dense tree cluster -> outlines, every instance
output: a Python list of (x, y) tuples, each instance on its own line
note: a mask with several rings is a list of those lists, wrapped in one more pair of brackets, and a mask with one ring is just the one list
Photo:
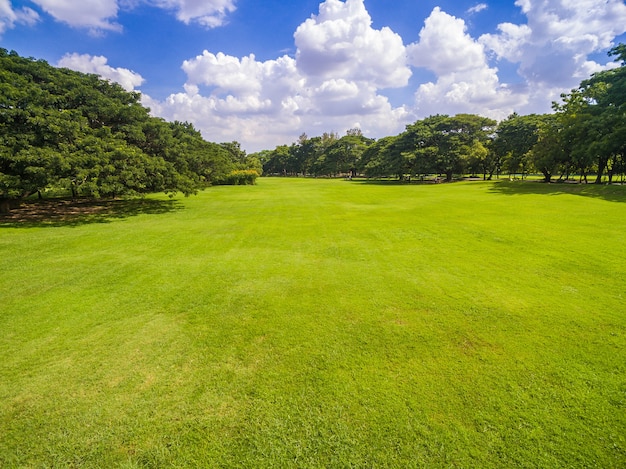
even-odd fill
[(555, 114), (521, 116), (515, 113), (499, 123), (493, 120), (473, 114), (460, 114), (455, 116), (435, 115), (408, 125), (403, 133), (375, 140), (364, 137), (358, 129), (352, 130), (340, 138), (336, 133), (327, 133), (319, 137), (310, 138), (303, 134), (298, 141), (290, 146), (285, 145), (258, 154), (266, 174), (328, 176), (361, 174), (368, 177), (392, 177), (409, 180), (435, 174), (450, 181), (455, 175), (470, 174), (490, 178), (503, 172), (523, 177), (532, 171), (542, 173), (546, 182), (558, 176), (560, 180), (566, 180), (576, 173), (586, 180), (589, 173), (596, 174), (596, 182), (601, 182), (605, 173), (609, 180), (626, 172), (626, 45), (619, 45), (609, 52), (620, 60), (622, 66), (595, 74), (570, 93), (562, 95), (562, 104), (554, 104)]
[(323, 175), (336, 176), (342, 174), (356, 175), (360, 168), (360, 164), (364, 152), (375, 140), (364, 137), (358, 128), (347, 131), (346, 136), (340, 137), (335, 132), (325, 133), (321, 136), (310, 138), (305, 134), (301, 135), (297, 142), (290, 146), (282, 145), (271, 151), (264, 151), (255, 155), (263, 164), (263, 170), (264, 174), (283, 175)]
[[(7, 210), (11, 201), (49, 190), (65, 190), (76, 196), (84, 195), (100, 197), (159, 192), (190, 194), (210, 184), (228, 180), (230, 172), (248, 168), (246, 156), (237, 143), (218, 144), (205, 141), (191, 124), (179, 122), (170, 123), (149, 115), (149, 110), (139, 103), (140, 95), (93, 75), (52, 67), (44, 61), (24, 58), (0, 48), (0, 208)], [(261, 167), (259, 161), (252, 161), (253, 166)]]
[[(608, 53), (620, 62), (620, 67), (600, 72), (583, 81), (580, 86), (569, 94), (562, 95), (562, 103), (554, 105), (557, 118), (549, 128), (545, 129), (541, 139), (546, 139), (544, 152), (548, 168), (564, 168), (568, 171), (577, 171), (585, 178), (587, 174), (596, 173), (596, 182), (601, 182), (603, 175), (607, 174), (610, 181), (617, 175), (623, 175), (626, 171), (626, 44), (620, 44)], [(550, 140), (556, 142), (551, 145)]]

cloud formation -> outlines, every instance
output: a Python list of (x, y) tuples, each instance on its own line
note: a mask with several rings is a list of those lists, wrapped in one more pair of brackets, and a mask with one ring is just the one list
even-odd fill
[(416, 93), (417, 114), (424, 116), (439, 113), (453, 114), (462, 112), (479, 114), (498, 119), (505, 118), (513, 106), (525, 104), (525, 97), (521, 94), (514, 95), (508, 85), (500, 83), (497, 69), (489, 65), (484, 46), (469, 35), (464, 21), (448, 14), (436, 7), (425, 21), (425, 25), (419, 33), (419, 41), (408, 46), (407, 51), (411, 66), (426, 68), (435, 73), (438, 81), (421, 84)]
[(17, 24), (33, 25), (39, 21), (39, 16), (33, 9), (26, 7), (14, 10), (9, 0), (0, 0), (0, 35), (2, 35), (6, 30), (11, 29)]
[(119, 84), (127, 91), (133, 91), (145, 81), (141, 75), (125, 68), (113, 68), (107, 64), (107, 58), (102, 56), (91, 56), (87, 54), (67, 54), (60, 59), (56, 66), (67, 68), (85, 73), (90, 73), (99, 75), (104, 78)]
[(338, 0), (328, 0), (320, 5), (319, 14), (308, 19), (298, 27), (294, 35), (297, 51), (296, 56), (298, 67), (301, 71), (312, 79), (341, 78), (367, 82), (379, 88), (406, 86), (411, 73), (406, 63), (402, 38), (386, 26), (379, 30), (371, 28), (372, 20), (362, 0), (348, 0), (344, 3)]
[(116, 0), (82, 0), (78, 2), (70, 2), (66, 0), (32, 0), (38, 6), (53, 17), (58, 21), (63, 22), (71, 26), (89, 28), (92, 32), (101, 31), (121, 31), (121, 26), (114, 21), (118, 13), (119, 8)]
[(478, 13), (487, 9), (488, 9), (488, 5), (484, 3), (482, 3), (475, 5), (475, 6), (468, 9), (468, 13), (472, 14), (477, 13)]
[(234, 12), (236, 8), (234, 0), (146, 0), (146, 3), (162, 8), (175, 11), (177, 19), (187, 24), (192, 22), (196, 22), (206, 27), (211, 28), (222, 26), (225, 22), (228, 14)]
[(288, 140), (305, 130), (313, 134), (359, 127), (370, 135), (382, 136), (403, 129), (408, 111), (404, 107), (393, 108), (380, 89), (406, 86), (411, 75), (401, 37), (388, 28), (372, 29), (372, 21), (361, 0), (328, 0), (320, 5), (320, 11), (298, 27), (294, 35), (297, 50), (294, 58), (286, 55), (274, 60), (259, 62), (253, 54), (241, 58), (207, 51), (183, 62), (182, 68), (188, 77), (183, 92), (174, 94), (160, 103), (146, 97), (144, 102), (156, 113), (170, 119), (190, 120), (204, 130), (205, 137), (216, 141), (245, 140), (249, 148), (262, 149), (272, 142)]
[(589, 59), (590, 54), (612, 47), (614, 38), (626, 32), (626, 4), (621, 0), (583, 0), (575, 2), (556, 2), (548, 0), (516, 0), (516, 4), (528, 19), (527, 24), (501, 23), (496, 34), (484, 34), (477, 40), (499, 60), (504, 60), (518, 65), (518, 74), (526, 84), (527, 106), (521, 109), (531, 111), (541, 106), (541, 102), (556, 100), (561, 92), (568, 91), (592, 73), (614, 65), (608, 60), (602, 64)]
[[(79, 1), (57, 0), (31, 0), (37, 5), (56, 20), (78, 28), (88, 28), (92, 34), (101, 34), (108, 31), (121, 32), (123, 27), (115, 21), (121, 8), (132, 8), (142, 4), (173, 12), (177, 19), (187, 24), (196, 22), (208, 28), (214, 28), (222, 25), (226, 22), (228, 14), (236, 11), (235, 0), (83, 0)], [(3, 5), (10, 5), (8, 0), (0, 0), (0, 18), (2, 17)]]

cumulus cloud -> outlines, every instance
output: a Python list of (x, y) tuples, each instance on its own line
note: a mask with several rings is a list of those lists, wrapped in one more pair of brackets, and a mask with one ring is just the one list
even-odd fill
[(347, 78), (366, 81), (380, 88), (405, 86), (408, 82), (411, 72), (406, 63), (405, 50), (402, 38), (386, 26), (379, 30), (371, 28), (372, 20), (364, 5), (363, 0), (348, 0), (344, 3), (338, 0), (328, 0), (320, 5), (319, 14), (308, 19), (298, 27), (294, 35), (297, 52), (296, 56), (298, 68), (309, 77), (330, 78)]
[[(210, 139), (216, 141), (239, 140), (251, 151), (293, 141), (304, 131), (314, 136), (330, 130), (341, 132), (352, 127), (360, 127), (366, 135), (374, 137), (396, 134), (410, 121), (438, 113), (475, 113), (501, 120), (511, 113), (550, 112), (550, 103), (592, 73), (614, 65), (609, 62), (597, 64), (590, 56), (611, 47), (613, 39), (626, 31), (626, 5), (621, 0), (581, 0), (572, 4), (561, 0), (519, 0), (515, 3), (527, 20), (519, 24), (502, 23), (490, 34), (472, 38), (464, 20), (435, 7), (425, 20), (417, 42), (405, 46), (401, 37), (389, 28), (374, 29), (363, 0), (327, 0), (320, 4), (318, 13), (305, 20), (294, 32), (296, 57), (285, 56), (261, 62), (252, 54), (242, 57), (207, 51), (184, 62), (182, 66), (187, 78), (182, 90), (159, 102), (144, 95), (144, 103), (164, 118), (191, 121)], [(414, 102), (395, 107), (384, 94), (388, 88), (397, 88), (414, 96)], [(407, 88), (413, 69), (428, 69), (436, 78)], [(517, 75), (503, 77), (498, 68), (499, 64), (517, 68)], [(480, 2), (465, 13), (471, 15), (484, 10), (488, 4)], [(168, 8), (182, 12), (182, 1), (169, 0)], [(179, 20), (192, 21), (202, 16), (197, 13)], [(223, 9), (215, 12), (228, 12), (228, 2), (223, 2)]]
[(74, 53), (64, 55), (58, 63), (59, 67), (67, 68), (85, 73), (91, 73), (99, 75), (103, 78), (116, 82), (122, 86), (126, 91), (132, 91), (139, 86), (145, 81), (141, 75), (125, 68), (114, 68), (107, 64), (108, 58), (101, 56), (93, 56), (86, 54), (80, 54)]
[(66, 0), (34, 0), (32, 1), (57, 20), (76, 27), (84, 27), (89, 29), (93, 32), (102, 31), (121, 31), (121, 26), (114, 21), (118, 13), (118, 5), (116, 0), (82, 0), (78, 2), (70, 2)]
[(523, 94), (515, 93), (506, 85), (500, 83), (496, 68), (490, 67), (483, 45), (475, 40), (469, 35), (464, 21), (448, 14), (436, 7), (427, 19), (419, 35), (419, 41), (407, 47), (408, 56), (411, 64), (416, 67), (424, 67), (434, 72), (437, 77), (436, 83), (430, 82), (420, 85), (416, 94), (417, 114), (425, 116), (430, 114), (443, 113), (453, 114), (463, 112), (480, 114), (499, 119), (505, 117), (515, 105), (522, 105), (526, 99)]
[[(121, 8), (132, 8), (140, 4), (144, 4), (174, 12), (177, 19), (187, 24), (196, 22), (208, 28), (213, 28), (223, 25), (226, 21), (228, 14), (236, 11), (235, 0), (82, 0), (78, 2), (65, 0), (31, 0), (43, 10), (59, 21), (74, 27), (89, 29), (93, 34), (100, 34), (107, 31), (119, 32), (123, 27), (115, 21)], [(0, 15), (2, 15), (2, 4), (9, 0), (0, 0)]]
[(621, 0), (582, 0), (575, 2), (540, 0), (517, 0), (515, 3), (529, 19), (527, 25), (517, 25), (509, 23), (499, 24), (497, 34), (485, 34), (479, 38), (480, 43), (496, 55), (497, 59), (505, 59), (514, 63), (519, 63), (519, 74), (530, 83), (537, 84), (543, 87), (563, 88), (567, 89), (579, 83), (581, 79), (587, 77), (590, 70), (600, 70), (608, 65), (593, 63), (588, 60), (588, 55), (611, 47), (614, 38), (626, 32), (626, 4)]
[(413, 66), (420, 67), (425, 67), (440, 75), (471, 70), (484, 65), (485, 59), (483, 46), (475, 41), (467, 34), (465, 22), (444, 12), (437, 6), (425, 21), (425, 25), (419, 33), (419, 42), (413, 44), (408, 47), (408, 55)]
[(295, 59), (286, 55), (274, 60), (258, 61), (253, 54), (242, 58), (207, 51), (183, 62), (182, 68), (188, 77), (183, 92), (174, 94), (159, 103), (146, 97), (145, 103), (156, 113), (170, 119), (190, 120), (203, 129), (206, 137), (217, 141), (244, 140), (253, 149), (269, 148), (273, 137), (283, 142), (294, 140), (302, 132), (344, 131), (357, 125), (370, 135), (381, 136), (402, 130), (408, 111), (404, 107), (394, 108), (379, 91), (384, 88), (405, 86), (411, 74), (402, 39), (388, 28), (374, 29), (362, 0), (328, 0), (321, 4), (319, 12), (300, 25), (294, 35), (297, 49)]
[(32, 25), (39, 21), (39, 16), (35, 11), (30, 8), (26, 7), (16, 10), (14, 10), (9, 0), (0, 0), (0, 35), (4, 33), (6, 30), (11, 29), (17, 24), (21, 24)]

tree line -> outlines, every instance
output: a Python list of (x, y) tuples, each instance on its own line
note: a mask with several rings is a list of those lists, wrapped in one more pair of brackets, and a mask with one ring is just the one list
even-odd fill
[(531, 172), (540, 172), (546, 182), (569, 179), (576, 174), (586, 182), (589, 175), (594, 174), (598, 183), (607, 175), (609, 183), (616, 177), (626, 175), (626, 45), (620, 44), (608, 53), (620, 63), (618, 67), (594, 74), (569, 93), (561, 95), (562, 103), (553, 103), (554, 114), (513, 115), (500, 122), (474, 114), (444, 115), (431, 116), (409, 125), (401, 134), (376, 140), (364, 137), (359, 129), (351, 129), (342, 137), (333, 132), (310, 138), (305, 133), (292, 145), (282, 145), (255, 155), (263, 164), (264, 173), (273, 175), (350, 176), (362, 175), (375, 178), (394, 177), (401, 180), (421, 179), (428, 175), (437, 175), (449, 181), (456, 175), (470, 174), (487, 179), (502, 173), (524, 177)]
[(65, 191), (74, 196), (111, 197), (157, 192), (190, 194), (211, 184), (254, 182), (253, 170), (260, 174), (261, 164), (242, 150), (237, 142), (219, 144), (206, 141), (191, 124), (184, 122), (169, 122), (149, 115), (149, 110), (141, 105), (139, 93), (125, 91), (121, 86), (94, 75), (53, 67), (44, 61), (20, 57), (16, 52), (0, 49), (0, 211), (7, 211), (13, 203), (34, 194)]

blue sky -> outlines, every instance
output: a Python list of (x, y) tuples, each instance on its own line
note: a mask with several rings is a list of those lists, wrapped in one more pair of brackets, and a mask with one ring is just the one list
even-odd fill
[(615, 43), (626, 42), (626, 5), (624, 0), (437, 0), (299, 0), (295, 1), (209, 0), (0, 0), (0, 46), (23, 55), (47, 60), (50, 64), (98, 74), (142, 93), (142, 101), (157, 116), (192, 122), (209, 141), (238, 141), (250, 152), (293, 142), (303, 132), (313, 136), (330, 130), (341, 134), (353, 126), (376, 138), (401, 132), (405, 125), (432, 114), (470, 112), (501, 120), (514, 111), (522, 114), (550, 112), (550, 103), (594, 72), (614, 65), (605, 54)]

